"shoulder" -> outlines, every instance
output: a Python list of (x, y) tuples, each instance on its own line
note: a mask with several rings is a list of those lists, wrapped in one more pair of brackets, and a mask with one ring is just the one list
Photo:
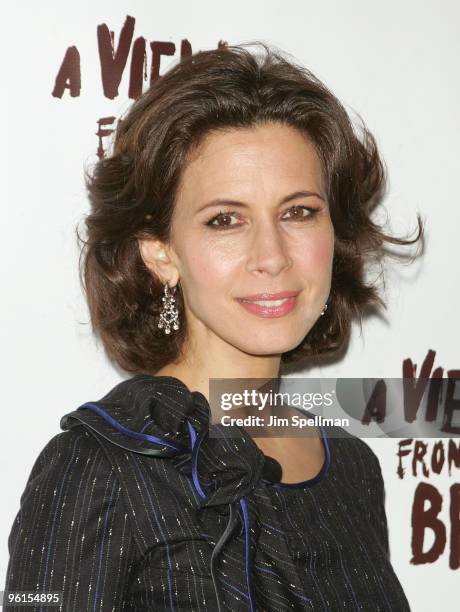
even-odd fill
[(20, 506), (10, 538), (10, 549), (20, 526), (46, 522), (50, 516), (58, 517), (60, 526), (75, 519), (75, 513), (79, 507), (82, 512), (97, 513), (99, 508), (109, 499), (119, 499), (121, 488), (116, 472), (101, 450), (97, 441), (84, 428), (79, 426), (67, 431), (58, 433), (45, 444), (39, 453), (32, 467), (20, 497)]
[(357, 458), (359, 457), (370, 460), (373, 463), (378, 463), (378, 457), (369, 445), (363, 439), (358, 437), (339, 426), (331, 426), (326, 428), (326, 433), (329, 440), (333, 440), (336, 445), (340, 446), (341, 450), (347, 450)]
[(335, 455), (335, 467), (339, 482), (348, 488), (352, 487), (355, 499), (360, 501), (359, 507), (369, 524), (375, 531), (385, 553), (389, 555), (388, 529), (385, 508), (385, 486), (380, 462), (375, 452), (364, 440), (353, 435), (340, 428), (335, 428), (335, 436), (328, 441), (332, 443), (332, 451)]
[(331, 451), (340, 459), (340, 464), (344, 470), (353, 476), (354, 480), (374, 481), (379, 484), (383, 482), (381, 466), (378, 457), (368, 443), (340, 427), (334, 426), (327, 429), (328, 440), (331, 447)]
[(58, 433), (47, 442), (39, 452), (32, 467), (24, 490), (21, 497), (21, 506), (28, 501), (33, 503), (39, 499), (48, 501), (59, 499), (64, 492), (67, 497), (74, 497), (76, 489), (88, 486), (90, 482), (95, 480), (102, 481), (110, 477), (116, 478), (113, 468), (103, 453), (97, 440), (82, 426), (78, 426), (66, 431)]
[[(132, 532), (130, 516), (126, 509), (121, 487), (116, 472), (106, 458), (97, 441), (81, 425), (67, 431), (58, 433), (47, 442), (37, 456), (21, 497), (20, 505), (8, 537), (9, 562), (7, 571), (6, 590), (64, 590), (64, 606), (67, 611), (88, 610), (100, 606), (105, 610), (119, 609), (130, 568), (136, 557), (137, 551)], [(105, 577), (100, 583), (100, 575)]]
[(35, 470), (41, 466), (49, 466), (52, 464), (57, 464), (66, 460), (72, 460), (73, 463), (78, 463), (87, 457), (93, 457), (101, 453), (97, 440), (88, 431), (84, 426), (77, 426), (68, 430), (60, 432), (53, 436), (43, 447), (38, 454), (34, 467)]

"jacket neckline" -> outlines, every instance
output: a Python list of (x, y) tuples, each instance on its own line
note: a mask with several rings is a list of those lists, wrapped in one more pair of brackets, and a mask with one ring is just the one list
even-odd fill
[[(60, 425), (63, 430), (82, 424), (92, 429), (108, 441), (124, 449), (149, 456), (171, 457), (172, 462), (179, 471), (192, 478), (195, 489), (201, 500), (198, 510), (203, 511), (207, 508), (221, 514), (228, 514), (227, 526), (216, 543), (211, 557), (210, 570), (219, 607), (224, 600), (224, 594), (216, 574), (217, 556), (233, 535), (236, 524), (240, 523), (244, 537), (245, 577), (249, 611), (254, 612), (255, 596), (252, 584), (251, 518), (252, 492), (263, 479), (263, 469), (266, 456), (243, 428), (235, 426), (210, 425), (210, 406), (204, 395), (197, 391), (192, 391), (180, 380), (171, 376), (157, 376), (139, 374), (118, 384), (102, 398), (95, 402), (87, 402), (61, 418)], [(321, 470), (314, 478), (298, 483), (265, 482), (275, 487), (292, 489), (311, 486), (324, 478), (330, 465), (329, 446), (323, 428), (320, 427), (326, 454), (326, 459)], [(210, 427), (221, 427), (220, 437), (209, 437)], [(229, 435), (229, 430), (237, 428), (239, 436)]]
[[(239, 439), (238, 454), (244, 448), (244, 456), (234, 463), (250, 461), (259, 477), (266, 456), (243, 427), (235, 426), (228, 427), (211, 423), (211, 410), (207, 399), (200, 391), (191, 391), (184, 382), (173, 376), (156, 376), (148, 374), (138, 374), (120, 382), (99, 400), (86, 402), (76, 409), (64, 415), (59, 422), (63, 430), (82, 424), (96, 432), (108, 441), (126, 450), (149, 456), (191, 458), (193, 443), (191, 431), (200, 439), (200, 446), (219, 454), (219, 445), (235, 443), (235, 439)], [(330, 466), (330, 450), (327, 435), (321, 426), (320, 431), (325, 452), (325, 460), (320, 470), (314, 477), (294, 483), (264, 481), (279, 488), (294, 489), (312, 486), (325, 477)], [(215, 428), (219, 430), (217, 438), (206, 435)]]

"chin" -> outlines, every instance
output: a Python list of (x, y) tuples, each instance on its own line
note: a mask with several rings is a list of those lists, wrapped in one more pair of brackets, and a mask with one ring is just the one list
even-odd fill
[(301, 338), (296, 337), (296, 340), (290, 341), (285, 339), (277, 341), (273, 340), (269, 342), (259, 341), (256, 346), (254, 343), (249, 344), (239, 345), (239, 349), (250, 355), (259, 356), (280, 355), (297, 347), (302, 341), (305, 336)]

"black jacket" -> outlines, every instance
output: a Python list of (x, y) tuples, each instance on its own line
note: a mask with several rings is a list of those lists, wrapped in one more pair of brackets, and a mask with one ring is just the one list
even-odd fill
[[(356, 438), (323, 437), (327, 459), (320, 473), (311, 480), (295, 484), (275, 483), (265, 477), (266, 457), (242, 427), (237, 437), (219, 424), (221, 438), (209, 436), (210, 412), (206, 398), (200, 392), (192, 392), (175, 377), (138, 375), (117, 385), (99, 401), (89, 402), (61, 418), (62, 432), (53, 437), (38, 456), (26, 485), (8, 541), (10, 556), (5, 590), (63, 591), (62, 607), (38, 606), (27, 609), (71, 612), (141, 610), (187, 612), (250, 611), (257, 612), (352, 611), (406, 611), (410, 608), (389, 560), (387, 525), (384, 507), (384, 487), (378, 459), (368, 445)], [(4, 610), (24, 610), (7, 604)]]

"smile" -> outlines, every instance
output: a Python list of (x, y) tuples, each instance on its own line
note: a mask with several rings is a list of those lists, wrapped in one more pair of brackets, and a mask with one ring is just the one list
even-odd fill
[(287, 298), (272, 300), (256, 300), (236, 299), (241, 306), (251, 313), (261, 317), (270, 318), (282, 317), (291, 312), (295, 306), (297, 301), (297, 296), (292, 296)]
[(254, 300), (246, 300), (242, 299), (241, 301), (245, 303), (249, 303), (261, 305), (261, 306), (276, 307), (281, 305), (285, 303), (289, 298), (285, 298), (287, 299), (273, 300), (262, 300), (258, 301)]

